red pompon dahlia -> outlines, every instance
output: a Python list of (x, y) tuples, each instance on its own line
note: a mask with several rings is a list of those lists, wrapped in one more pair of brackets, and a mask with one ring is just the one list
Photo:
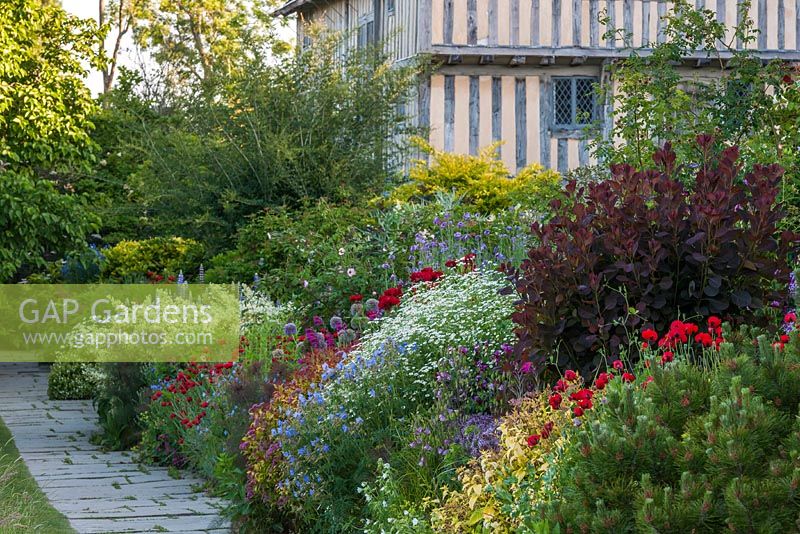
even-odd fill
[(653, 329), (646, 329), (642, 331), (642, 337), (645, 341), (650, 342), (655, 342), (658, 338), (658, 333)]
[(628, 372), (626, 372), (622, 374), (622, 380), (629, 383), (633, 382), (635, 379), (635, 375), (632, 374)]

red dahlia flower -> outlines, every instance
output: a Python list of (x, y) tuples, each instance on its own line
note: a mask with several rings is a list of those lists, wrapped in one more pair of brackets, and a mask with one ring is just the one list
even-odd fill
[(541, 432), (541, 437), (545, 439), (549, 438), (551, 434), (554, 427), (554, 423), (552, 421), (545, 423), (545, 424)]
[(573, 413), (575, 417), (580, 417), (584, 415), (584, 410), (579, 406), (577, 406), (573, 408)]
[(792, 323), (796, 322), (796, 316), (795, 312), (788, 312), (784, 317), (784, 322), (787, 323)]
[(712, 338), (710, 334), (706, 333), (699, 333), (694, 337), (695, 341), (701, 344), (705, 347), (710, 347), (712, 343)]
[(656, 341), (658, 338), (658, 333), (653, 329), (646, 329), (642, 331), (642, 337), (645, 341), (652, 342)]
[(577, 378), (577, 374), (572, 370), (567, 370), (564, 375), (565, 379), (568, 381), (575, 381)]
[(349, 301), (352, 303), (359, 302), (363, 300), (363, 296), (360, 294), (354, 294), (349, 297)]
[(382, 295), (378, 301), (378, 305), (381, 310), (387, 310), (391, 308), (400, 304), (400, 299), (397, 297), (389, 295)]
[(622, 374), (622, 380), (625, 382), (631, 383), (635, 380), (635, 376), (628, 372), (626, 372)]
[(532, 448), (533, 447), (539, 444), (540, 440), (540, 436), (537, 434), (533, 434), (535, 435), (530, 435), (527, 439), (527, 445)]
[(430, 267), (425, 267), (419, 271), (411, 273), (410, 278), (412, 282), (418, 282), (422, 281), (427, 282), (432, 282), (437, 280), (443, 276), (443, 272), (439, 271), (435, 271)]
[(593, 393), (590, 389), (584, 388), (570, 395), (570, 399), (576, 401), (591, 399), (593, 397)]
[(620, 360), (615, 360), (612, 364), (613, 368), (617, 370), (622, 370), (624, 369), (624, 365), (622, 361)]
[(707, 323), (709, 327), (715, 329), (720, 327), (722, 322), (720, 318), (715, 316), (712, 316), (708, 318)]
[(559, 409), (560, 406), (562, 402), (562, 398), (560, 394), (556, 393), (553, 393), (549, 398), (549, 404), (552, 409), (555, 410)]

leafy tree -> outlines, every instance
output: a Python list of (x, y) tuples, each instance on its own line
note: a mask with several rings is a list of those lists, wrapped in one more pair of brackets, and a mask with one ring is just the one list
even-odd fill
[(106, 65), (101, 70), (103, 81), (103, 93), (109, 93), (117, 74), (118, 61), (123, 39), (132, 29), (135, 23), (137, 10), (141, 0), (120, 0), (114, 1), (98, 0), (98, 24), (108, 31), (108, 36), (112, 35), (109, 30), (114, 29), (113, 46)]
[(10, 279), (23, 264), (37, 265), (43, 263), (46, 254), (64, 250), (81, 241), (92, 226), (92, 219), (86, 213), (82, 199), (71, 193), (74, 187), (64, 176), (73, 169), (87, 169), (94, 157), (95, 146), (90, 137), (91, 119), (97, 107), (83, 81), (85, 62), (96, 68), (102, 68), (103, 58), (99, 52), (102, 34), (94, 22), (73, 17), (53, 3), (40, 0), (10, 0), (0, 4), (0, 48), (3, 52), (0, 62), (0, 207), (0, 281)]
[(270, 206), (298, 207), (308, 200), (357, 201), (384, 191), (392, 179), (392, 163), (399, 161), (405, 150), (403, 134), (411, 132), (403, 108), (417, 79), (417, 65), (392, 66), (389, 58), (376, 50), (354, 50), (345, 57), (340, 57), (342, 35), (320, 35), (312, 47), (273, 64), (257, 61), (243, 71), (230, 76), (215, 99), (192, 95), (181, 102), (187, 113), (178, 113), (155, 128), (142, 127), (143, 141), (150, 151), (145, 163), (132, 178), (132, 185), (142, 199), (155, 233), (178, 235), (212, 241), (212, 249), (227, 244), (230, 235), (245, 222), (245, 217)]
[(199, 82), (208, 84), (217, 76), (226, 76), (239, 71), (252, 60), (263, 56), (274, 43), (276, 51), (286, 51), (286, 46), (275, 39), (272, 33), (273, 20), (269, 13), (271, 3), (264, 0), (180, 0), (165, 2), (158, 0), (132, 0), (137, 2), (137, 19), (136, 36), (139, 43), (152, 51), (156, 61), (173, 65), (179, 82), (194, 84)]

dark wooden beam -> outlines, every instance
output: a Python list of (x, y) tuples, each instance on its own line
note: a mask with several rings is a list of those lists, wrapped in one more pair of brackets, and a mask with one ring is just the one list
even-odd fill
[[(464, 57), (471, 56), (478, 57), (488, 55), (495, 56), (495, 61), (499, 61), (503, 57), (525, 56), (531, 64), (530, 59), (565, 58), (586, 57), (587, 61), (593, 59), (623, 59), (631, 56), (632, 50), (628, 48), (599, 48), (595, 49), (576, 47), (518, 47), (492, 46), (433, 45), (427, 52), (444, 57), (455, 55)], [(767, 60), (775, 59), (787, 61), (800, 61), (800, 50), (770, 50), (756, 52), (757, 57)], [(685, 60), (692, 61), (708, 58), (709, 54), (704, 51), (688, 54)], [(719, 59), (726, 60), (732, 58), (732, 53), (725, 51), (711, 52), (711, 59)], [(650, 55), (653, 50), (640, 50), (639, 54), (643, 57)]]

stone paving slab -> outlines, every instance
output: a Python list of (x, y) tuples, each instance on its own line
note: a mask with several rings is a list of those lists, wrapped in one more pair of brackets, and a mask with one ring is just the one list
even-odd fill
[(150, 466), (141, 467), (130, 452), (104, 452), (88, 440), (97, 431), (96, 414), (90, 401), (50, 401), (47, 397), (47, 367), (34, 364), (0, 363), (0, 417), (11, 432), (22, 459), (53, 506), (66, 516), (77, 532), (90, 534), (158, 532), (223, 534), (230, 532), (230, 525), (219, 513), (223, 503), (200, 492), (202, 480), (194, 477), (172, 478), (166, 468)]

